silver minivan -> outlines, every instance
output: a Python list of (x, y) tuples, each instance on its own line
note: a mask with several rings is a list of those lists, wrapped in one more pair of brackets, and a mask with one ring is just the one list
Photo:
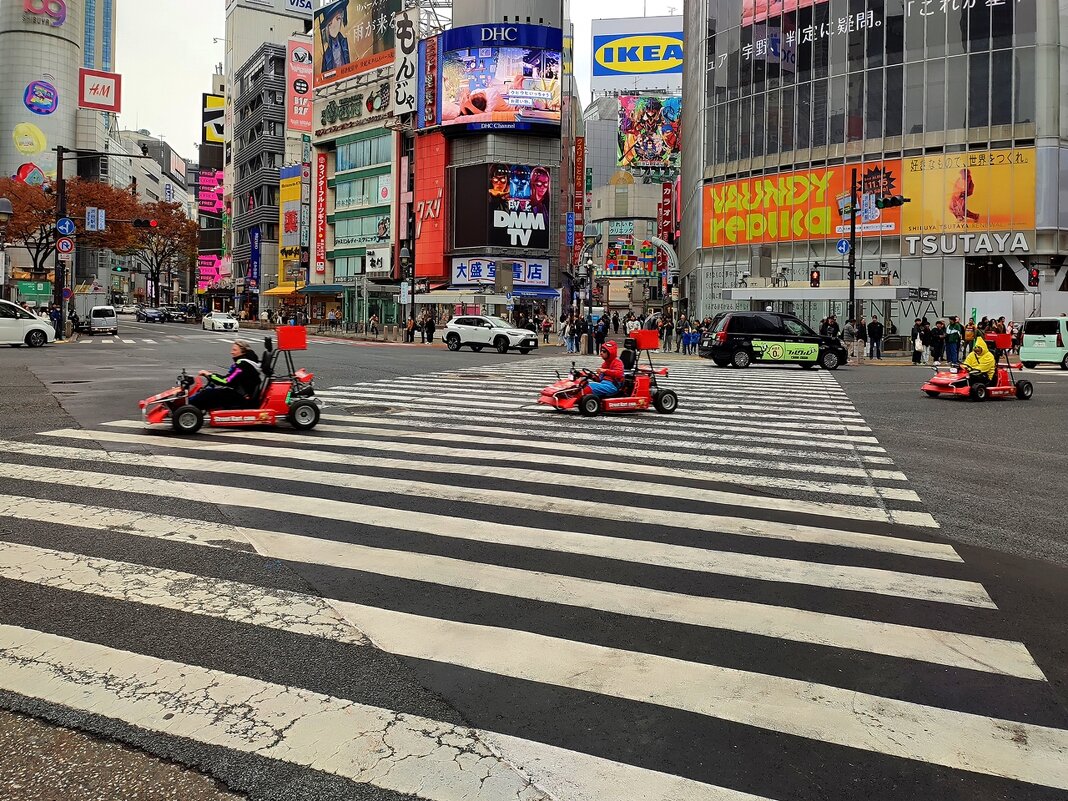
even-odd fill
[(90, 312), (88, 324), (88, 332), (91, 334), (108, 334), (117, 335), (118, 331), (117, 318), (117, 314), (114, 306), (93, 306)]
[(1068, 370), (1068, 317), (1055, 317), (1039, 318), (1028, 318), (1023, 325), (1020, 353), (1020, 359), (1024, 366), (1029, 369), (1043, 363), (1059, 365), (1063, 369)]

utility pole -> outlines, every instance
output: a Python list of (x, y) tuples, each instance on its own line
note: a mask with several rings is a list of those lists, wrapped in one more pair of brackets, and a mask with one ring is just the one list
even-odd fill
[(849, 301), (846, 319), (852, 318), (857, 319), (855, 298), (856, 292), (856, 221), (858, 197), (857, 189), (858, 171), (854, 166), (851, 170), (850, 232), (848, 262), (849, 296)]
[[(61, 145), (55, 148), (57, 155), (56, 186), (57, 214), (57, 222), (66, 216), (66, 191), (64, 173), (64, 160), (67, 149)], [(61, 311), (64, 328), (67, 319), (66, 306), (63, 298), (65, 286), (65, 267), (57, 248), (55, 253), (54, 270), (54, 290), (53, 301)]]

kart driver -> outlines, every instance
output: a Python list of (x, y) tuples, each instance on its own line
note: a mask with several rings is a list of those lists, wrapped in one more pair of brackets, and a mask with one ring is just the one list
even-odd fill
[(239, 409), (249, 404), (259, 387), (261, 380), (257, 357), (246, 342), (238, 340), (233, 345), (230, 352), (233, 359), (233, 364), (225, 376), (201, 370), (198, 375), (207, 377), (207, 386), (194, 394), (189, 402), (203, 411), (219, 409)]
[(609, 340), (602, 345), (599, 352), (603, 362), (596, 375), (597, 381), (591, 380), (588, 385), (592, 393), (598, 397), (609, 397), (617, 393), (624, 380), (624, 366), (617, 354), (617, 344), (613, 341)]
[(977, 383), (991, 384), (994, 378), (996, 367), (996, 359), (981, 336), (976, 336), (973, 349), (961, 365), (969, 371), (969, 384), (973, 385)]

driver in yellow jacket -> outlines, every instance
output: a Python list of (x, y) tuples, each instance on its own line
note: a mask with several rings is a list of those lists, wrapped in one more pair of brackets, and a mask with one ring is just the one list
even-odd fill
[(969, 372), (969, 382), (973, 384), (979, 382), (990, 384), (994, 378), (996, 367), (996, 359), (981, 336), (977, 336), (974, 342), (974, 347), (962, 364)]

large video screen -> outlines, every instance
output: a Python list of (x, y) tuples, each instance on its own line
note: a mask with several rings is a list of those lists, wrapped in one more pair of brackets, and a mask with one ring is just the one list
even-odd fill
[(640, 95), (619, 97), (617, 166), (625, 168), (632, 167), (663, 168), (676, 165), (680, 157), (681, 97), (667, 97)]
[(445, 52), (441, 60), (441, 125), (463, 126), (470, 130), (518, 130), (560, 125), (561, 93), (561, 51), (529, 47), (473, 47)]
[(401, 9), (401, 0), (336, 0), (314, 11), (313, 33), (314, 41), (314, 85), (321, 86), (390, 64), (394, 59), (394, 17)]
[(464, 209), (464, 214), (456, 216), (455, 247), (460, 248), (489, 246), (507, 248), (549, 249), (550, 239), (552, 179), (549, 167), (511, 164), (492, 164), (488, 169), (483, 165), (459, 168), (456, 172), (455, 188), (457, 209)]

